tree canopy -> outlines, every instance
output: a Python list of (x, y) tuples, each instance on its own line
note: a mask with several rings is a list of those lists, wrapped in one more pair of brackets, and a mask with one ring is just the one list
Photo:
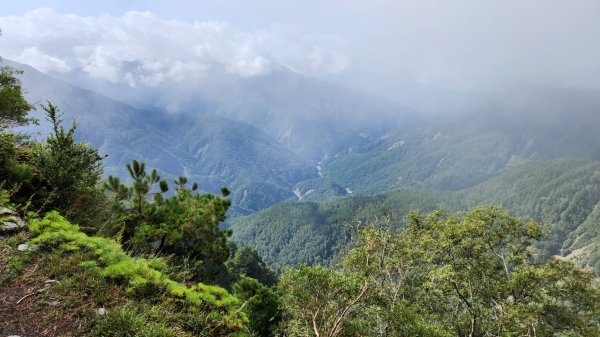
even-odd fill
[(34, 109), (34, 106), (27, 101), (24, 96), (24, 90), (17, 76), (24, 72), (9, 67), (4, 66), (0, 68), (0, 131), (4, 130), (11, 127), (25, 125), (35, 120), (27, 116), (29, 112)]
[[(361, 231), (357, 246), (344, 256), (340, 269), (336, 271), (320, 267), (303, 267), (282, 276), (279, 289), (288, 307), (288, 325), (297, 335), (338, 336), (343, 330), (345, 336), (554, 336), (558, 333), (570, 336), (592, 336), (600, 333), (600, 291), (591, 272), (581, 270), (572, 263), (558, 258), (548, 260), (540, 259), (532, 243), (543, 238), (543, 226), (534, 221), (527, 222), (509, 215), (502, 209), (495, 207), (475, 208), (465, 214), (451, 214), (438, 210), (424, 216), (419, 212), (410, 213), (407, 227), (399, 231), (385, 226), (369, 226)], [(333, 328), (335, 321), (341, 321), (341, 327)]]

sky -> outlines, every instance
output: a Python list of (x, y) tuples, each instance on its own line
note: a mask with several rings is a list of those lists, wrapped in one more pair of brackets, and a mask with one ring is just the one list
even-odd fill
[(393, 98), (395, 92), (415, 85), (461, 91), (492, 91), (520, 85), (545, 85), (600, 90), (600, 1), (594, 0), (413, 0), (363, 0), (294, 1), (239, 0), (197, 1), (114, 0), (96, 1), (43, 1), (21, 0), (4, 3), (0, 8), (0, 56), (29, 64), (45, 72), (68, 72), (80, 68), (90, 77), (137, 86), (150, 86), (200, 73), (217, 64), (242, 77), (261, 76), (282, 66), (306, 75), (343, 83), (355, 88)]

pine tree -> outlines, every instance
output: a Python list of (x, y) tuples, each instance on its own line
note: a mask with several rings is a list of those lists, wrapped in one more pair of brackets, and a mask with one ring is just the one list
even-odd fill
[(94, 192), (100, 180), (103, 170), (102, 162), (103, 157), (99, 155), (98, 150), (82, 142), (76, 142), (74, 135), (77, 127), (74, 121), (70, 128), (66, 129), (62, 126), (63, 120), (58, 108), (49, 102), (46, 106), (42, 106), (52, 127), (52, 132), (47, 138), (45, 144), (36, 144), (33, 149), (33, 162), (40, 185), (38, 196), (42, 198), (41, 212), (55, 209), (67, 214), (72, 207), (77, 204), (76, 200)]

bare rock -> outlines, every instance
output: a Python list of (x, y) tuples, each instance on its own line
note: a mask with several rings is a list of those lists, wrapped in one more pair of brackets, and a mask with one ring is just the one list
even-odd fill
[(32, 247), (30, 245), (26, 244), (20, 244), (17, 246), (17, 250), (20, 251), (31, 251), (32, 249)]
[(18, 216), (18, 214), (14, 211), (7, 208), (4, 208), (0, 209), (0, 216), (8, 216), (6, 215), (14, 216)]
[(1, 217), (0, 226), (0, 233), (7, 232), (13, 232), (17, 231), (26, 227), (26, 222), (19, 217), (17, 213), (11, 210), (3, 207), (0, 211), (0, 219)]
[(9, 221), (5, 221), (4, 220), (2, 229), (8, 231), (10, 230), (14, 230), (18, 228), (19, 227), (17, 223)]

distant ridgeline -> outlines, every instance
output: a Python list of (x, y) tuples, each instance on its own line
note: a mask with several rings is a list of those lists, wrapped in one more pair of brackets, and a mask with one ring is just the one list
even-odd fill
[[(6, 64), (26, 71), (21, 80), (28, 91), (27, 98), (34, 102), (51, 101), (60, 107), (68, 123), (75, 119), (79, 125), (77, 139), (88, 141), (108, 156), (104, 161), (107, 174), (122, 174), (121, 168), (132, 158), (137, 158), (158, 169), (164, 177), (173, 178), (183, 175), (202, 182), (200, 189), (216, 194), (222, 186), (228, 186), (232, 192), (232, 215), (248, 214), (284, 200), (294, 197), (293, 186), (302, 181), (318, 178), (318, 171), (315, 163), (328, 153), (336, 153), (350, 147), (368, 144), (386, 132), (404, 124), (412, 110), (398, 107), (386, 101), (282, 70), (262, 79), (246, 79), (233, 76), (225, 71), (209, 75), (219, 77), (219, 81), (198, 84), (195, 90), (186, 89), (185, 97), (176, 105), (167, 104), (172, 98), (162, 89), (149, 95), (150, 88), (143, 94), (133, 88), (80, 82), (66, 75), (61, 77), (70, 82), (59, 80), (25, 65), (3, 60)], [(172, 87), (171, 95), (181, 97), (180, 88)], [(48, 131), (42, 127), (30, 127), (27, 131)], [(382, 118), (372, 118), (374, 114)]]

